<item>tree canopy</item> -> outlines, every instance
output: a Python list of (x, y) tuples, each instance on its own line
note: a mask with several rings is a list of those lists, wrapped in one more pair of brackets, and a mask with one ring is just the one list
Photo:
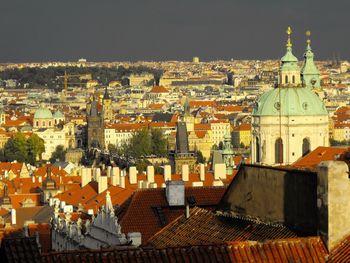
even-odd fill
[(2, 156), (1, 157), (2, 160), (11, 162), (15, 160), (19, 162), (26, 162), (35, 165), (38, 160), (41, 160), (41, 155), (45, 150), (44, 141), (37, 134), (33, 134), (27, 138), (25, 136), (23, 133), (17, 133), (6, 142), (2, 151), (1, 152)]
[(55, 150), (52, 154), (51, 159), (50, 157), (50, 162), (53, 163), (55, 163), (57, 161), (65, 161), (65, 155), (66, 151), (64, 150), (64, 146), (62, 145), (58, 145)]

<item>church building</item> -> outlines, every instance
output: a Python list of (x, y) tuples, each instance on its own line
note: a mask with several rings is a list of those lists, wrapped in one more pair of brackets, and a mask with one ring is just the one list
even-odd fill
[(287, 31), (288, 37), (286, 54), (281, 59), (281, 65), (279, 71), (278, 85), (273, 89), (268, 91), (262, 95), (254, 107), (252, 115), (252, 130), (251, 157), (252, 163), (268, 165), (289, 165), (319, 146), (328, 146), (329, 142), (328, 113), (323, 102), (312, 89), (319, 87), (319, 72), (314, 64), (312, 51), (310, 45), (310, 40), (307, 41), (307, 48), (304, 56), (305, 60), (301, 71), (298, 65), (298, 59), (292, 54), (292, 45), (290, 37), (292, 32), (289, 26)]

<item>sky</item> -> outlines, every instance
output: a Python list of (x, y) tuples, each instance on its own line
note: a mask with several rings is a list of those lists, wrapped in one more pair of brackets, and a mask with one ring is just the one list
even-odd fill
[(293, 30), (292, 41), (294, 54), (301, 60), (305, 44), (305, 30), (311, 30), (311, 43), (317, 59), (331, 59), (337, 57), (350, 60), (350, 26), (348, 16), (350, 8), (350, 0), (187, 0), (17, 0), (0, 0), (0, 63), (17, 62), (75, 61), (82, 57), (90, 61), (95, 61), (180, 60), (189, 61), (196, 55), (203, 61), (222, 59), (278, 59), (284, 55), (286, 40), (286, 28), (290, 25)]

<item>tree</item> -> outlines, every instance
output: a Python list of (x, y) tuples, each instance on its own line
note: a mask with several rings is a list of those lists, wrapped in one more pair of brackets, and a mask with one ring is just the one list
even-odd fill
[(27, 161), (33, 165), (35, 164), (35, 163), (38, 159), (41, 160), (41, 156), (42, 154), (45, 150), (44, 140), (41, 138), (36, 134), (32, 134), (27, 140), (27, 144), (28, 156)]
[(196, 151), (197, 164), (198, 163), (205, 163), (206, 160), (201, 151)]
[(218, 148), (219, 146), (219, 150), (223, 150), (223, 142), (221, 140), (219, 143), (219, 144)]
[(64, 146), (62, 145), (58, 145), (55, 150), (52, 154), (51, 159), (50, 157), (50, 162), (53, 163), (57, 161), (57, 160), (60, 161), (65, 161), (65, 155), (66, 151), (64, 150)]
[(127, 155), (131, 155), (133, 157), (138, 159), (138, 158), (146, 156), (151, 154), (152, 150), (151, 141), (150, 135), (148, 129), (143, 129), (139, 131), (135, 133), (134, 133), (130, 141), (130, 143), (126, 150), (127, 154)]
[(167, 141), (163, 134), (163, 132), (159, 129), (152, 129), (151, 132), (151, 140), (152, 154), (159, 156), (165, 156), (167, 153)]
[(26, 162), (28, 157), (27, 142), (25, 136), (21, 133), (16, 133), (13, 137), (8, 140), (4, 146), (4, 155), (6, 160), (11, 162), (15, 160), (19, 162)]

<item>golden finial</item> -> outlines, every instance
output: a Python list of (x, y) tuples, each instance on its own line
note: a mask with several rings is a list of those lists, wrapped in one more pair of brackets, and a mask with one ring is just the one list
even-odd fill
[(286, 44), (287, 47), (292, 47), (291, 39), (290, 38), (291, 33), (292, 35), (292, 30), (290, 26), (289, 25), (286, 32), (288, 36), (287, 46)]
[(306, 31), (307, 40), (307, 44), (310, 45), (311, 41), (310, 39), (311, 33), (311, 31), (309, 30)]

